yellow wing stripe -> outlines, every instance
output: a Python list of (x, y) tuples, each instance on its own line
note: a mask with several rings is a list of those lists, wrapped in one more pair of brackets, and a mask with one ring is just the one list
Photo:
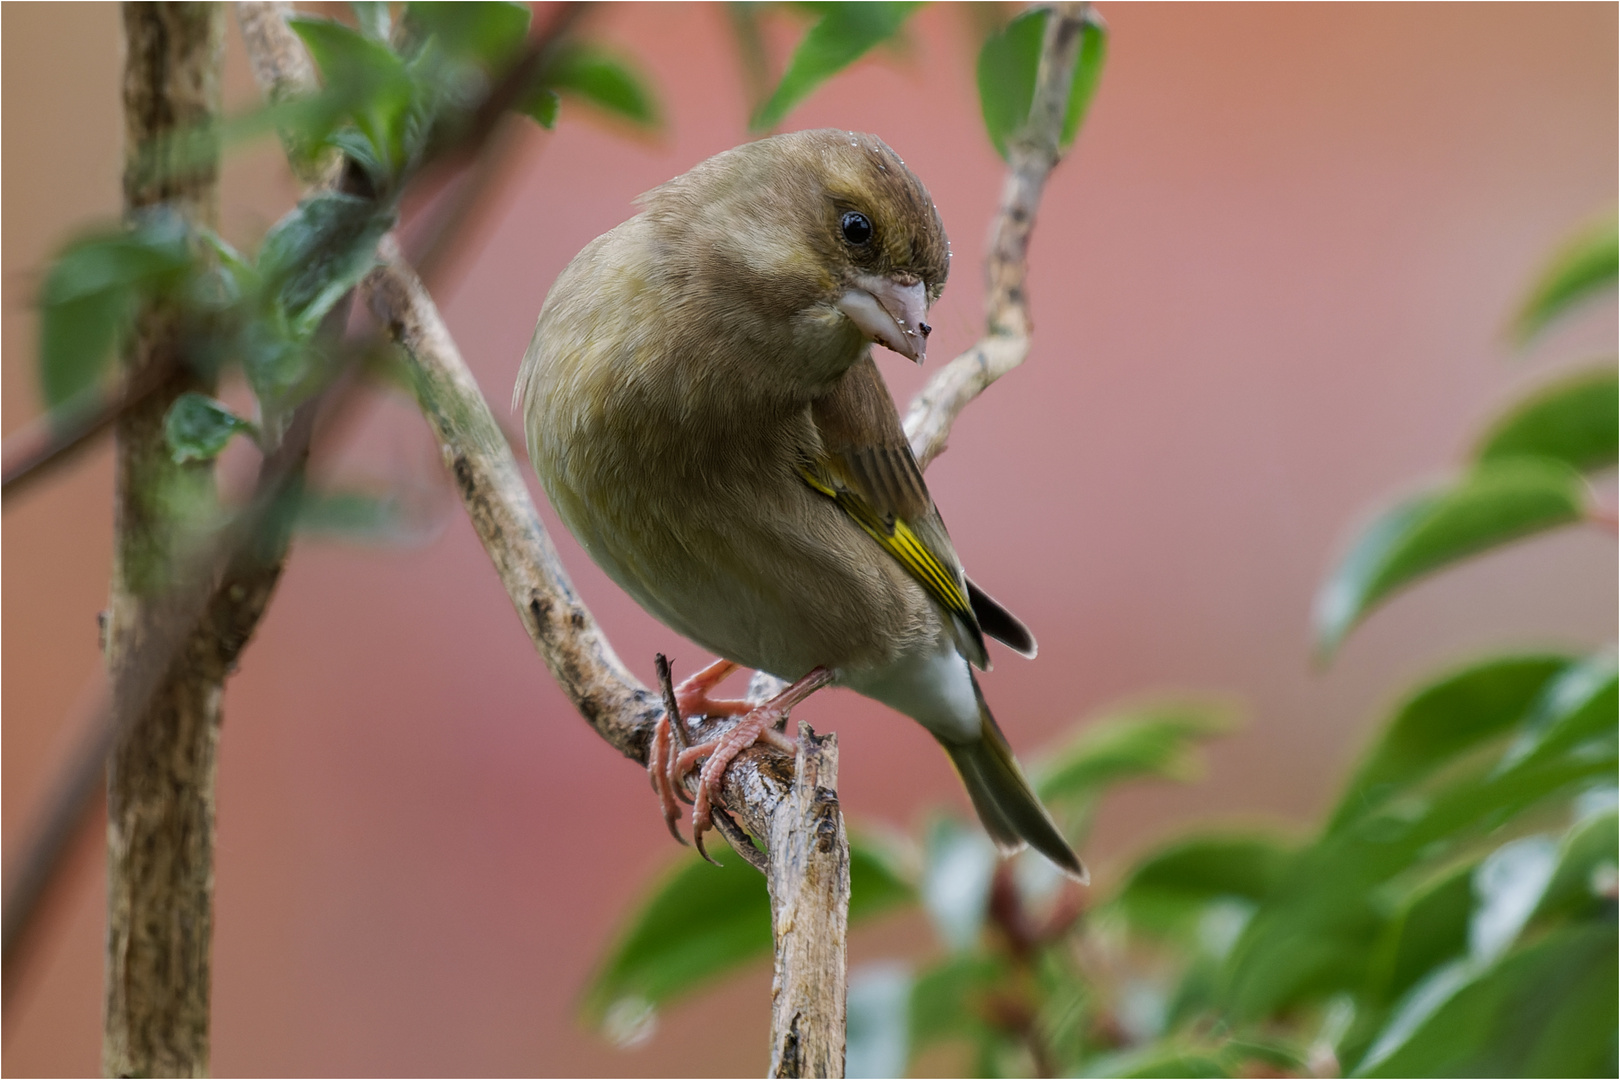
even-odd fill
[(869, 505), (852, 493), (829, 485), (811, 470), (805, 469), (801, 473), (812, 488), (833, 500), (865, 531), (881, 544), (915, 577), (949, 609), (965, 615), (971, 612), (968, 597), (949, 570), (903, 520), (895, 520), (891, 525), (873, 511)]

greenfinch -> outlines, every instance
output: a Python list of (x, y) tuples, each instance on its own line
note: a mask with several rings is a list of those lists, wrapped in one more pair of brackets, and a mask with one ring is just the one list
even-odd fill
[[(681, 713), (745, 717), (722, 739), (678, 752), (664, 719), (656, 731), (648, 765), (674, 831), (676, 785), (701, 761), (692, 825), (700, 842), (729, 760), (756, 740), (792, 746), (777, 730), (789, 708), (820, 686), (836, 683), (884, 703), (924, 725), (949, 754), (988, 833), (1004, 852), (1031, 845), (1071, 876), (1085, 880), (1085, 868), (1032, 790), (984, 701), (972, 669), (987, 669), (986, 635), (1032, 657), (1036, 642), (1023, 625), (966, 577), (909, 446), (871, 351), (874, 343), (921, 363), (930, 329), (924, 317), (947, 279), (950, 247), (926, 187), (880, 138), (837, 130), (815, 130), (770, 137), (718, 154), (640, 198), (641, 213), (588, 244), (558, 277), (543, 305), (515, 390), (533, 465), (560, 518), (604, 572), (660, 621), (723, 659), (678, 688)], [(711, 698), (708, 691), (740, 664), (791, 682), (787, 689), (759, 707)]]

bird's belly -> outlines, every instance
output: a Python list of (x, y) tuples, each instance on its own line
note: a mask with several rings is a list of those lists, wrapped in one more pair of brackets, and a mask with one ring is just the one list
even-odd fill
[(727, 497), (727, 492), (763, 490), (760, 485), (710, 476), (686, 486), (679, 495), (642, 485), (626, 470), (612, 470), (613, 483), (589, 484), (554, 476), (546, 485), (560, 516), (601, 568), (656, 618), (718, 656), (792, 680), (821, 665), (836, 671), (876, 668), (905, 653), (932, 646), (939, 633), (939, 617), (924, 591), (839, 509), (784, 468), (771, 505)]

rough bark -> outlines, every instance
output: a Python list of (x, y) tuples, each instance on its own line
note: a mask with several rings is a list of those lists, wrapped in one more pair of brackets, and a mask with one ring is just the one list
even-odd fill
[[(120, 415), (116, 430), (115, 554), (105, 650), (115, 702), (144, 699), (145, 706), (127, 718), (107, 760), (108, 911), (103, 1066), (109, 1075), (202, 1075), (208, 1067), (215, 767), (223, 680), (274, 584), (262, 571), (239, 575), (193, 627), (175, 627), (171, 592), (182, 575), (191, 515), (215, 505), (213, 473), (209, 463), (176, 464), (167, 452), (161, 424), (170, 404), (181, 392), (211, 388), (179, 360), (183, 337), (177, 310), (159, 300), (142, 309), (123, 359), (128, 374), (171, 368), (164, 385)], [(219, 116), (224, 14), (216, 4), (126, 4), (124, 105), (126, 121), (125, 207), (130, 216), (160, 204), (210, 228), (217, 218), (218, 154), (210, 133)], [(176, 636), (184, 641), (163, 673), (142, 670), (136, 658), (150, 639)]]
[(847, 995), (846, 948), (849, 890), (849, 849), (836, 792), (838, 757), (836, 735), (817, 736), (807, 725), (800, 725), (795, 774), (791, 790), (773, 812), (769, 837), (770, 871), (768, 875), (776, 952), (772, 996), (771, 1077), (840, 1077), (844, 1075)]

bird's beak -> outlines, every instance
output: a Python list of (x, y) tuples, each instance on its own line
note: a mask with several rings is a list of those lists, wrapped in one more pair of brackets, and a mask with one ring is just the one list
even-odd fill
[(926, 341), (931, 329), (924, 321), (927, 299), (925, 287), (921, 282), (902, 284), (893, 278), (864, 275), (838, 299), (837, 307), (855, 323), (869, 339), (883, 345), (920, 364), (925, 360)]

